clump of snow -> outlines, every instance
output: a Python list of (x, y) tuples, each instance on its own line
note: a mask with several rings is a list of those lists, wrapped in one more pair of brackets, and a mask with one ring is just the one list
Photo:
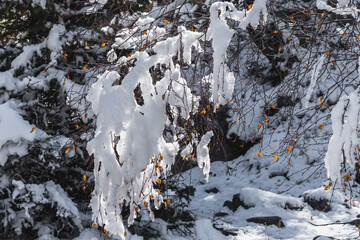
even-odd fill
[(227, 21), (225, 17), (226, 10), (229, 5), (234, 6), (229, 3), (218, 2), (213, 4), (210, 9), (210, 23), (207, 35), (212, 42), (213, 50), (214, 48), (213, 57), (214, 61), (213, 72), (211, 79), (212, 99), (215, 105), (223, 105), (229, 102), (234, 90), (235, 80), (234, 74), (230, 70), (226, 62), (226, 51), (232, 38), (235, 32), (234, 30), (229, 28)]
[(357, 161), (357, 154), (356, 156), (357, 147), (360, 143), (360, 140), (357, 133), (359, 121), (360, 107), (360, 93), (359, 95), (360, 87), (348, 96), (341, 97), (331, 113), (331, 117), (333, 133), (328, 146), (328, 150), (325, 157), (325, 166), (327, 169), (328, 177), (334, 180), (338, 178), (341, 182), (341, 165), (344, 160), (348, 163), (349, 167), (353, 169)]
[(11, 71), (6, 71), (4, 72), (0, 72), (0, 79), (2, 79), (2, 81), (0, 81), (0, 88), (4, 88), (8, 91), (13, 91), (17, 89), (16, 84), (18, 80), (17, 79), (13, 77), (13, 75)]
[(212, 136), (214, 135), (212, 131), (209, 131), (202, 137), (197, 147), (197, 158), (198, 166), (202, 169), (204, 174), (206, 177), (206, 181), (208, 181), (210, 169), (210, 161), (208, 145), (210, 141)]
[(14, 108), (13, 106), (16, 105), (14, 101), (8, 101), (5, 103), (0, 105), (0, 132), (2, 133), (0, 136), (0, 166), (4, 166), (7, 160), (7, 156), (16, 154), (19, 156), (23, 156), (27, 154), (27, 149), (28, 143), (34, 140), (36, 135), (36, 129), (32, 131), (33, 126), (30, 125), (29, 122), (25, 121)]
[(335, 8), (327, 4), (327, 1), (323, 0), (317, 0), (316, 5), (316, 7), (320, 10), (324, 10), (335, 13), (341, 15), (351, 15), (355, 18), (358, 19), (359, 13), (360, 12), (358, 8), (355, 6), (349, 6), (349, 0), (339, 0), (338, 3), (337, 7), (335, 7)]
[(107, 0), (89, 0), (89, 3), (93, 6), (87, 7), (81, 10), (86, 13), (84, 14), (90, 15), (88, 14), (92, 14), (103, 8), (107, 2)]
[(240, 26), (240, 27), (244, 29), (249, 25), (254, 28), (256, 28), (258, 25), (260, 21), (261, 14), (264, 21), (265, 23), (267, 19), (267, 10), (266, 3), (267, 5), (267, 0), (255, 0), (251, 8), (247, 13), (247, 16), (241, 21)]
[(17, 181), (18, 180), (12, 180), (12, 183), (15, 187), (15, 189), (12, 194), (12, 198), (15, 199), (16, 199), (17, 196), (25, 189), (25, 185), (24, 184), (21, 180)]
[(183, 26), (179, 27), (179, 31), (181, 34), (181, 40), (183, 47), (183, 58), (189, 65), (191, 62), (191, 54), (192, 46), (195, 46), (197, 50), (201, 49), (198, 47), (198, 39), (200, 39), (203, 34), (203, 33), (188, 31), (183, 27), (181, 27)]
[(319, 188), (308, 190), (303, 193), (303, 196), (306, 198), (313, 199), (317, 201), (323, 200), (330, 201), (338, 202), (343, 203), (346, 197), (337, 190), (325, 190), (324, 187), (319, 187)]
[(115, 49), (111, 49), (107, 54), (107, 61), (111, 63), (112, 63), (117, 60), (117, 55), (115, 51), (113, 50)]
[(274, 206), (277, 206), (283, 208), (289, 207), (294, 208), (303, 208), (303, 204), (301, 200), (301, 199), (290, 196), (285, 196), (266, 191), (261, 190), (256, 188), (252, 188), (248, 187), (249, 188), (244, 188), (240, 189), (239, 194), (240, 192), (240, 198), (244, 203), (245, 205), (254, 207), (258, 205), (268, 208), (270, 208)]
[(314, 66), (313, 72), (312, 73), (311, 80), (305, 99), (305, 108), (308, 108), (309, 101), (314, 88), (318, 78), (319, 73), (323, 65), (324, 59), (325, 61), (325, 55), (321, 56), (317, 63)]
[(68, 217), (77, 218), (79, 217), (79, 213), (77, 208), (70, 198), (68, 196), (66, 192), (62, 189), (60, 185), (56, 184), (52, 181), (48, 181), (45, 185), (46, 189), (53, 204), (57, 203), (57, 215), (63, 217)]
[(62, 51), (62, 42), (60, 39), (61, 35), (65, 33), (67, 31), (66, 30), (65, 26), (59, 24), (55, 24), (51, 29), (48, 36), (47, 42), (47, 46), (51, 51), (51, 62), (50, 64), (54, 63), (59, 56)]
[(34, 54), (35, 52), (38, 56), (42, 56), (41, 51), (41, 49), (45, 47), (46, 45), (46, 41), (44, 41), (43, 43), (25, 46), (23, 48), (23, 52), (19, 55), (12, 61), (11, 66), (12, 68), (16, 68), (30, 64), (30, 61)]
[(32, 6), (35, 7), (33, 6), (39, 5), (44, 9), (46, 9), (46, 0), (32, 0)]
[(48, 201), (45, 197), (44, 195), (45, 191), (45, 187), (44, 185), (34, 184), (26, 184), (26, 188), (29, 193), (31, 193), (32, 197), (32, 201), (38, 203), (47, 203)]
[(3, 189), (7, 188), (10, 184), (10, 178), (5, 174), (3, 174), (0, 178), (0, 191)]

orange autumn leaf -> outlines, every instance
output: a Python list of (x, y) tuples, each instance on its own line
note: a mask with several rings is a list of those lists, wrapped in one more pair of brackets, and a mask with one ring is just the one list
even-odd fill
[(36, 127), (33, 127), (30, 132), (30, 133), (34, 132), (35, 128)]
[(83, 180), (86, 181), (87, 177), (86, 178), (86, 174), (83, 175)]
[(201, 114), (206, 114), (206, 112), (205, 107), (201, 112)]
[(124, 233), (124, 237), (126, 238), (127, 234), (126, 230)]
[(101, 47), (105, 47), (106, 45), (106, 43), (102, 43), (101, 46)]
[(288, 152), (289, 151), (292, 151), (292, 149), (290, 145), (287, 147)]
[(325, 190), (329, 190), (329, 186), (327, 186), (326, 185)]
[(170, 206), (171, 204), (171, 200), (169, 199), (167, 199), (167, 202)]
[(250, 10), (252, 8), (253, 4), (249, 4), (251, 5), (248, 5), (248, 10)]
[(325, 126), (322, 124), (321, 125), (320, 124), (318, 128), (321, 129)]
[(157, 179), (156, 182), (159, 184), (161, 184), (161, 179)]
[(277, 161), (279, 160), (278, 156), (276, 155), (272, 157)]
[(65, 152), (66, 155), (70, 150), (70, 148), (68, 148)]
[(260, 129), (261, 128), (261, 124), (258, 124), (257, 129)]
[(266, 120), (265, 118), (265, 122), (268, 122), (269, 121), (268, 117)]
[(144, 204), (145, 207), (148, 207), (148, 202), (145, 201)]
[(88, 113), (85, 113), (85, 118), (89, 117), (88, 116)]
[(347, 174), (344, 176), (344, 180), (347, 182), (351, 181), (351, 178), (349, 174)]
[(87, 65), (85, 65), (80, 69), (85, 70), (87, 67)]
[(259, 151), (258, 156), (261, 157), (262, 153), (260, 152)]

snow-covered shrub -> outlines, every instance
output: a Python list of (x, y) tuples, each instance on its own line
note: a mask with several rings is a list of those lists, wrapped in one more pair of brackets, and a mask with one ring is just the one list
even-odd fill
[[(220, 105), (229, 104), (234, 90), (235, 78), (227, 63), (227, 48), (235, 32), (228, 26), (228, 20), (231, 19), (238, 22), (240, 27), (244, 29), (249, 25), (256, 27), (260, 19), (260, 13), (266, 21), (266, 1), (256, 0), (252, 9), (238, 11), (232, 3), (217, 3), (209, 4), (210, 24), (206, 32), (191, 31), (179, 25), (172, 36), (168, 36), (168, 20), (163, 20), (164, 26), (156, 26), (159, 20), (155, 20), (151, 12), (140, 17), (130, 29), (123, 29), (119, 31), (111, 50), (107, 54), (109, 62), (114, 63), (116, 67), (128, 69), (128, 73), (122, 76), (117, 69), (111, 69), (98, 76), (97, 80), (90, 88), (87, 98), (96, 116), (96, 130), (94, 138), (88, 144), (87, 148), (90, 154), (94, 154), (95, 187), (92, 199), (93, 221), (109, 232), (123, 238), (126, 234), (126, 226), (133, 223), (140, 208), (148, 209), (150, 216), (154, 218), (152, 208), (158, 209), (163, 201), (161, 190), (174, 162), (175, 157), (180, 151), (183, 158), (193, 158), (196, 152), (197, 161), (208, 179), (210, 168), (210, 160), (208, 154), (208, 145), (213, 134), (210, 130), (202, 136), (196, 132), (188, 139), (184, 139), (187, 126), (180, 122), (190, 123), (188, 127), (194, 127), (193, 119), (195, 115), (206, 115), (208, 111), (215, 111)], [(196, 83), (192, 85), (190, 81), (185, 79), (191, 75), (185, 73), (187, 66), (193, 67), (193, 57), (205, 51), (204, 44), (211, 44), (213, 65), (206, 75), (193, 77), (200, 80), (200, 84)], [(117, 50), (135, 48), (134, 52), (117, 59)], [(129, 206), (130, 214), (125, 225), (122, 218), (123, 206)], [(207, 98), (210, 105), (201, 105), (201, 98)], [(212, 119), (206, 118), (207, 124), (211, 124)], [(204, 90), (204, 83), (209, 90)], [(198, 144), (196, 151), (192, 148)]]

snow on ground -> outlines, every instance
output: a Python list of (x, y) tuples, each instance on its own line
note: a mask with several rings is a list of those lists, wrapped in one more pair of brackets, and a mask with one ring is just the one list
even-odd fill
[[(208, 219), (219, 228), (228, 229), (235, 233), (237, 236), (226, 236), (227, 239), (312, 239), (318, 236), (329, 236), (343, 239), (349, 237), (355, 237), (359, 236), (359, 231), (357, 227), (352, 225), (344, 225), (314, 226), (310, 223), (318, 224), (335, 223), (336, 221), (345, 222), (349, 222), (356, 219), (356, 215), (360, 213), (360, 208), (357, 206), (350, 209), (343, 205), (339, 198), (334, 199), (334, 201), (331, 205), (333, 209), (327, 213), (312, 209), (310, 206), (304, 203), (301, 196), (306, 188), (310, 189), (315, 188), (321, 183), (321, 178), (315, 179), (310, 179), (306, 182), (290, 189), (285, 193), (281, 194), (277, 194), (276, 188), (283, 179), (283, 177), (276, 177), (269, 179), (268, 175), (262, 174), (257, 174), (256, 171), (248, 171), (241, 165), (235, 166), (241, 161), (246, 158), (242, 157), (227, 164), (234, 169), (230, 175), (226, 175), (226, 163), (222, 162), (216, 162), (211, 165), (211, 174), (208, 182), (204, 182), (204, 177), (199, 169), (191, 169), (192, 181), (191, 185), (196, 187), (195, 195), (190, 203), (189, 210), (193, 212), (197, 219)], [(283, 229), (273, 225), (269, 226), (247, 222), (245, 219), (262, 216), (277, 216), (281, 217), (285, 226)], [(233, 195), (238, 193), (244, 197), (246, 205), (254, 206), (247, 209), (240, 206), (234, 213), (227, 207), (222, 206), (226, 200), (232, 200)], [(286, 201), (299, 207), (303, 204), (303, 209), (295, 210), (285, 209)], [(324, 188), (321, 188), (314, 193), (318, 195), (324, 194)], [(215, 215), (220, 212), (229, 214), (226, 216), (216, 217)], [(322, 175), (326, 175), (326, 170), (322, 170)], [(338, 195), (343, 196), (342, 193), (334, 192)], [(216, 194), (214, 189), (220, 190)], [(331, 194), (331, 190), (326, 192)], [(267, 189), (267, 191), (263, 190), (258, 189)]]
[[(342, 239), (355, 238), (359, 236), (359, 230), (357, 226), (346, 224), (333, 224), (325, 226), (315, 226), (311, 224), (317, 225), (333, 223), (342, 223), (354, 221), (360, 213), (359, 204), (354, 200), (354, 205), (349, 208), (348, 204), (344, 204), (344, 200), (348, 198), (347, 194), (337, 189), (333, 192), (331, 188), (326, 192), (324, 183), (327, 178), (326, 168), (319, 169), (317, 174), (297, 185), (292, 182), (292, 178), (286, 180), (284, 176), (269, 177), (274, 168), (258, 170), (255, 166), (249, 170), (250, 162), (249, 158), (254, 152), (250, 150), (246, 155), (229, 162), (212, 162), (208, 182), (201, 169), (196, 167), (182, 174), (184, 180), (182, 184), (195, 187), (195, 193), (189, 204), (188, 209), (195, 216), (194, 235), (185, 237), (177, 235), (170, 231), (162, 230), (164, 236), (160, 239), (188, 239), (207, 240), (238, 239), (244, 240), (254, 239)], [(315, 210), (304, 201), (304, 196), (310, 196), (315, 199), (331, 199), (331, 211), (325, 212)], [(247, 222), (246, 218), (276, 216), (281, 218), (285, 227), (279, 228), (274, 225), (267, 225)], [(234, 212), (223, 204), (227, 201), (232, 201), (234, 194), (239, 194), (241, 201), (250, 208), (246, 209), (240, 205)], [(87, 229), (76, 240), (91, 239), (104, 239), (98, 232)], [(307, 165), (305, 159), (298, 158), (298, 162), (303, 162), (303, 168)], [(137, 236), (128, 236), (128, 239), (143, 239)], [(230, 232), (235, 235), (226, 236), (222, 232)], [(273, 164), (280, 167), (280, 163), (274, 160)], [(228, 166), (231, 174), (227, 173)]]

